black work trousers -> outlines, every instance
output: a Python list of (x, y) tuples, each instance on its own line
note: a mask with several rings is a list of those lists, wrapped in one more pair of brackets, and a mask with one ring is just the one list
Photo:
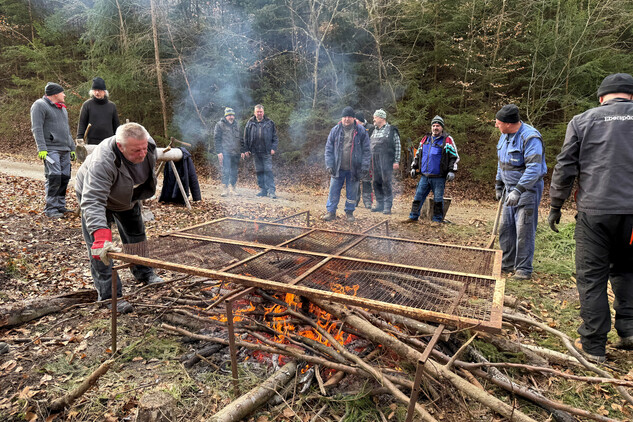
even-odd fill
[(633, 215), (590, 215), (579, 211), (575, 230), (577, 286), (580, 298), (582, 324), (578, 329), (584, 351), (593, 355), (604, 356), (608, 332), (611, 328), (611, 318), (607, 293), (607, 282), (610, 278), (615, 297), (614, 305), (615, 315), (615, 328), (620, 337), (633, 336), (633, 244)]

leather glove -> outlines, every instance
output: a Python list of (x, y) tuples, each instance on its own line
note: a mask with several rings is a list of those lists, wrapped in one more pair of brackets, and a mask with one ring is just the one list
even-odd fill
[(504, 185), (503, 182), (499, 181), (497, 181), (495, 187), (495, 197), (498, 202), (501, 198), (502, 198), (504, 189)]
[(121, 249), (115, 246), (112, 242), (112, 233), (110, 229), (97, 229), (93, 234), (95, 240), (94, 241), (91, 247), (91, 254), (93, 258), (97, 260), (101, 260), (105, 265), (110, 265), (110, 260), (108, 256), (108, 252), (121, 252)]
[(38, 158), (42, 160), (45, 160), (47, 158), (48, 152), (46, 151), (40, 151), (38, 154)]
[(76, 153), (75, 151), (71, 151), (70, 153), (70, 157), (71, 161), (76, 161), (77, 157), (76, 158)]
[(521, 192), (516, 189), (513, 189), (507, 197), (505, 204), (507, 206), (515, 206), (518, 204), (521, 194)]
[(332, 168), (327, 168), (327, 170), (330, 176), (334, 177), (334, 169)]
[(446, 181), (449, 182), (454, 180), (455, 178), (455, 173), (453, 172), (449, 172), (446, 177)]
[(411, 177), (414, 178), (416, 177), (416, 169), (411, 169), (410, 174)]
[(557, 229), (556, 224), (559, 224), (562, 213), (561, 214), (561, 209), (562, 208), (558, 207), (551, 206), (550, 211), (548, 218), (548, 222), (551, 229), (552, 230), (557, 233), (559, 232), (558, 227)]

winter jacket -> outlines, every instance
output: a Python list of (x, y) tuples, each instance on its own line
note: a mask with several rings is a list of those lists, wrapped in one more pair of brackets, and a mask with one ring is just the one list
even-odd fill
[(63, 107), (59, 108), (45, 96), (34, 102), (30, 110), (31, 118), (31, 129), (36, 142), (38, 151), (55, 151), (64, 152), (75, 151), (75, 143), (70, 132), (67, 109)]
[(427, 133), (421, 140), (415, 156), (411, 165), (411, 169), (419, 170), (420, 173), (428, 177), (440, 177), (445, 178), (449, 172), (455, 173), (458, 167), (459, 157), (455, 143), (452, 137), (446, 132), (442, 132), (441, 136), (434, 140), (431, 133)]
[(258, 122), (255, 116), (252, 116), (246, 124), (244, 132), (244, 147), (246, 151), (258, 154), (270, 154), (271, 150), (277, 151), (278, 143), (278, 139), (274, 122), (265, 116), (264, 117), (261, 122)]
[(131, 210), (137, 201), (151, 198), (155, 194), (157, 181), (154, 172), (156, 160), (156, 145), (153, 139), (149, 138), (148, 143), (148, 151), (144, 163), (149, 167), (151, 175), (146, 181), (135, 189), (133, 180), (123, 160), (123, 156), (116, 144), (116, 137), (113, 136), (104, 140), (90, 153), (76, 174), (75, 189), (83, 217), (86, 222), (88, 233), (94, 233), (97, 229), (108, 228), (106, 217), (106, 210), (117, 212)]
[[(186, 194), (191, 193), (193, 201), (201, 201), (201, 192), (197, 176), (191, 155), (186, 148), (180, 147), (183, 154), (182, 160), (175, 162), (175, 166)], [(166, 165), (164, 169), (164, 179), (163, 186), (159, 200), (161, 202), (168, 202), (181, 204), (185, 203), (182, 193), (181, 193), (174, 174), (171, 165)]]
[(230, 124), (224, 116), (215, 126), (214, 130), (215, 154), (227, 154), (238, 155), (246, 151), (244, 147), (244, 142), (240, 133), (237, 120), (234, 120), (233, 124)]
[[(115, 104), (104, 97), (103, 99), (92, 98), (84, 102), (81, 108), (77, 132), (77, 138), (81, 138), (88, 144), (98, 144), (104, 139), (114, 135), (120, 123), (117, 111)], [(87, 136), (84, 140), (85, 133), (89, 123), (91, 125)]]
[(553, 172), (550, 189), (551, 205), (560, 207), (571, 194), (575, 178), (578, 177), (577, 210), (589, 214), (633, 214), (633, 101), (619, 98), (615, 98), (572, 118), (568, 125), (564, 143)]
[[(360, 124), (355, 123), (353, 128), (351, 153), (350, 156), (350, 168), (352, 175), (356, 180), (360, 180), (362, 176), (368, 173), (371, 160), (370, 144), (368, 135), (364, 127)], [(340, 122), (332, 128), (327, 139), (325, 149), (325, 167), (333, 169), (333, 177), (338, 177), (341, 164), (341, 159), (343, 155), (344, 133), (343, 125)]]
[(379, 129), (375, 126), (371, 128), (372, 133), (367, 135), (370, 137), (370, 147), (372, 154), (386, 155), (388, 159), (394, 163), (400, 163), (401, 147), (399, 132), (396, 127), (386, 123), (383, 127)]
[(502, 134), (497, 146), (498, 162), (496, 178), (496, 186), (501, 187), (505, 186), (507, 193), (516, 188), (522, 194), (519, 205), (528, 205), (537, 199), (535, 195), (522, 195), (526, 192), (535, 193), (533, 188), (536, 183), (542, 180), (547, 171), (542, 138), (540, 133), (530, 125), (521, 122), (519, 130), (514, 134)]

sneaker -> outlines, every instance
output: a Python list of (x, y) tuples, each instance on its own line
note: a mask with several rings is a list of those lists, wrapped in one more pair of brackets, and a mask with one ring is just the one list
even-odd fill
[(371, 209), (371, 212), (382, 212), (384, 208), (382, 205), (376, 205), (375, 207)]
[(320, 218), (322, 219), (320, 220), (327, 221), (331, 221), (335, 219), (336, 217), (336, 216), (335, 212), (328, 212)]
[(148, 285), (159, 283), (163, 282), (164, 281), (161, 277), (154, 273), (152, 273), (147, 280), (140, 280), (143, 284)]
[(409, 217), (408, 219), (407, 217), (407, 219), (403, 221), (403, 223), (408, 224), (415, 223), (419, 220), (418, 219), (414, 219)]
[[(123, 299), (119, 299), (117, 302), (117, 312), (121, 314), (125, 314), (129, 313), (133, 311), (133, 307), (130, 303)], [(107, 307), (107, 308), (111, 310), (112, 308), (112, 304), (108, 302)]]
[(386, 215), (390, 215), (391, 213), (391, 209), (385, 209), (381, 212)]
[(633, 350), (633, 336), (629, 336), (625, 337), (620, 337), (620, 339), (614, 346), (615, 348), (623, 350)]
[(585, 358), (589, 361), (596, 363), (602, 363), (606, 362), (606, 356), (602, 355), (603, 356), (597, 355), (593, 355), (585, 352), (583, 349), (582, 343), (580, 338), (577, 338), (574, 342), (574, 346), (578, 351), (582, 353)]
[(255, 195), (258, 197), (263, 197), (267, 196), (267, 194), (266, 190), (263, 190), (263, 189)]
[(346, 212), (346, 220), (349, 222), (354, 222), (355, 220), (355, 216), (354, 218), (353, 212)]
[(268, 194), (268, 198), (269, 197), (272, 199), (277, 199), (276, 193), (273, 191), (274, 192), (269, 192)]
[(229, 191), (227, 187), (225, 186), (224, 186), (220, 195), (222, 197), (227, 197), (229, 195)]
[(522, 271), (519, 270), (515, 272), (515, 273), (512, 277), (513, 279), (520, 280), (529, 280), (532, 278), (531, 273), (529, 273)]
[(235, 196), (239, 196), (238, 192), (237, 191), (235, 186), (234, 185), (230, 185), (229, 188), (229, 194)]

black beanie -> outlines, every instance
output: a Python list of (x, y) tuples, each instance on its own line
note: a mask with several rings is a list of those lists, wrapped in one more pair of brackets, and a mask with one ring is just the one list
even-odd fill
[(366, 121), (364, 117), (364, 114), (360, 111), (359, 110), (356, 114), (355, 118), (361, 122), (365, 123), (364, 122)]
[(500, 121), (506, 123), (518, 123), (520, 120), (519, 110), (517, 106), (513, 104), (509, 104), (502, 107), (496, 114), (495, 118)]
[(348, 106), (344, 108), (342, 113), (342, 117), (356, 117), (353, 108), (350, 106)]
[(45, 88), (45, 95), (50, 96), (55, 95), (64, 91), (64, 88), (60, 85), (56, 83), (50, 82), (48, 82)]
[(604, 78), (598, 89), (597, 93), (597, 97), (600, 98), (600, 97), (610, 93), (622, 93), (633, 94), (633, 78), (630, 74), (622, 73), (618, 73), (616, 74), (612, 74)]
[(106, 89), (105, 81), (101, 78), (99, 77), (95, 77), (94, 79), (93, 77), (92, 89), (103, 90), (105, 91)]

